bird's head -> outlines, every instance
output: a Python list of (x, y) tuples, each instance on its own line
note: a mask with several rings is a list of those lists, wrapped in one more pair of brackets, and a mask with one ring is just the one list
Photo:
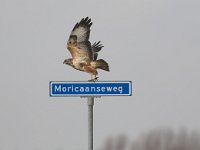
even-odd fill
[(65, 59), (63, 62), (63, 64), (67, 64), (68, 65), (73, 66), (72, 59)]

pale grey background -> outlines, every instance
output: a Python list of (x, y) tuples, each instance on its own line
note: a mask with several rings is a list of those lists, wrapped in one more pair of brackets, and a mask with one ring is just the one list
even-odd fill
[(99, 71), (100, 79), (105, 80), (133, 80), (135, 94), (131, 97), (107, 97), (96, 100), (95, 104), (94, 143), (96, 148), (100, 147), (103, 142), (108, 136), (124, 133), (133, 139), (145, 131), (159, 127), (170, 127), (174, 129), (185, 127), (189, 130), (200, 130), (200, 104), (199, 100), (200, 72), (199, 66), (200, 62), (200, 0), (128, 0), (114, 1), (100, 0), (86, 1), (76, 0), (72, 1), (64, 0), (0, 0), (0, 7), (0, 90), (0, 150), (10, 150), (17, 149), (23, 150), (32, 149), (65, 149), (80, 150), (87, 149), (87, 107), (85, 99), (75, 98), (50, 98), (48, 94), (49, 80), (64, 80), (68, 81), (79, 80), (88, 80), (90, 76), (62, 64), (63, 59), (71, 57), (65, 47), (66, 41), (75, 23), (83, 17), (90, 16), (94, 24), (91, 30), (91, 42), (101, 40), (105, 47), (100, 53), (99, 57), (109, 61), (111, 72)]

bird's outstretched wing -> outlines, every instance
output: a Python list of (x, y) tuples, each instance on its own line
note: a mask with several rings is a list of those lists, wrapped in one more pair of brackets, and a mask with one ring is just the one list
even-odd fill
[(83, 18), (80, 22), (76, 23), (76, 24), (73, 29), (70, 35), (67, 45), (67, 47), (72, 55), (73, 60), (74, 59), (85, 60), (92, 60), (93, 56), (92, 48), (90, 43), (89, 40), (90, 32), (90, 28), (92, 24), (91, 19), (90, 20), (87, 16), (86, 18)]
[(77, 38), (77, 43), (84, 42), (89, 40), (90, 32), (90, 28), (92, 24), (91, 19), (90, 20), (87, 16), (86, 18), (84, 18), (79, 22), (75, 25), (72, 31), (70, 36), (76, 36)]
[(99, 42), (95, 42), (92, 46), (93, 56), (93, 60), (97, 60), (98, 54), (98, 53), (104, 46), (101, 44), (99, 43), (102, 41), (97, 41)]

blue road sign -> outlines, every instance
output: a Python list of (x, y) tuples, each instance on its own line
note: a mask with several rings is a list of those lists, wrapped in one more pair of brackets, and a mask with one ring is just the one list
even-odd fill
[(57, 81), (50, 81), (49, 86), (50, 90), (49, 88), (50, 96), (53, 97), (63, 97), (78, 96), (76, 97), (85, 96), (131, 96), (132, 94), (132, 82), (130, 81), (107, 81), (99, 82), (101, 81), (93, 82), (77, 82)]

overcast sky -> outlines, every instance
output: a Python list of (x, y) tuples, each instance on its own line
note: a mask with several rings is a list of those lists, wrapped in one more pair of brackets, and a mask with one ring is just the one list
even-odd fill
[(49, 98), (49, 81), (55, 80), (66, 81), (84, 81), (90, 79), (89, 75), (62, 64), (63, 60), (71, 57), (65, 46), (69, 35), (74, 25), (82, 18), (88, 16), (92, 18), (93, 24), (90, 39), (92, 43), (101, 39), (104, 46), (98, 57), (105, 59), (110, 65), (111, 72), (99, 71), (100, 80), (133, 80), (134, 92), (133, 97), (105, 97), (95, 100), (94, 113), (94, 148), (99, 148), (108, 136), (124, 133), (133, 139), (139, 136), (142, 132), (161, 127), (169, 127), (175, 130), (184, 127), (190, 130), (200, 130), (200, 98), (199, 94), (200, 76), (200, 1), (196, 0), (123, 0), (119, 1), (97, 0), (86, 1), (76, 0), (72, 1), (64, 0), (0, 0), (0, 84), (0, 150), (11, 150), (15, 149), (22, 150), (47, 150), (63, 149), (80, 150), (87, 149), (87, 104), (86, 99), (74, 98)]

